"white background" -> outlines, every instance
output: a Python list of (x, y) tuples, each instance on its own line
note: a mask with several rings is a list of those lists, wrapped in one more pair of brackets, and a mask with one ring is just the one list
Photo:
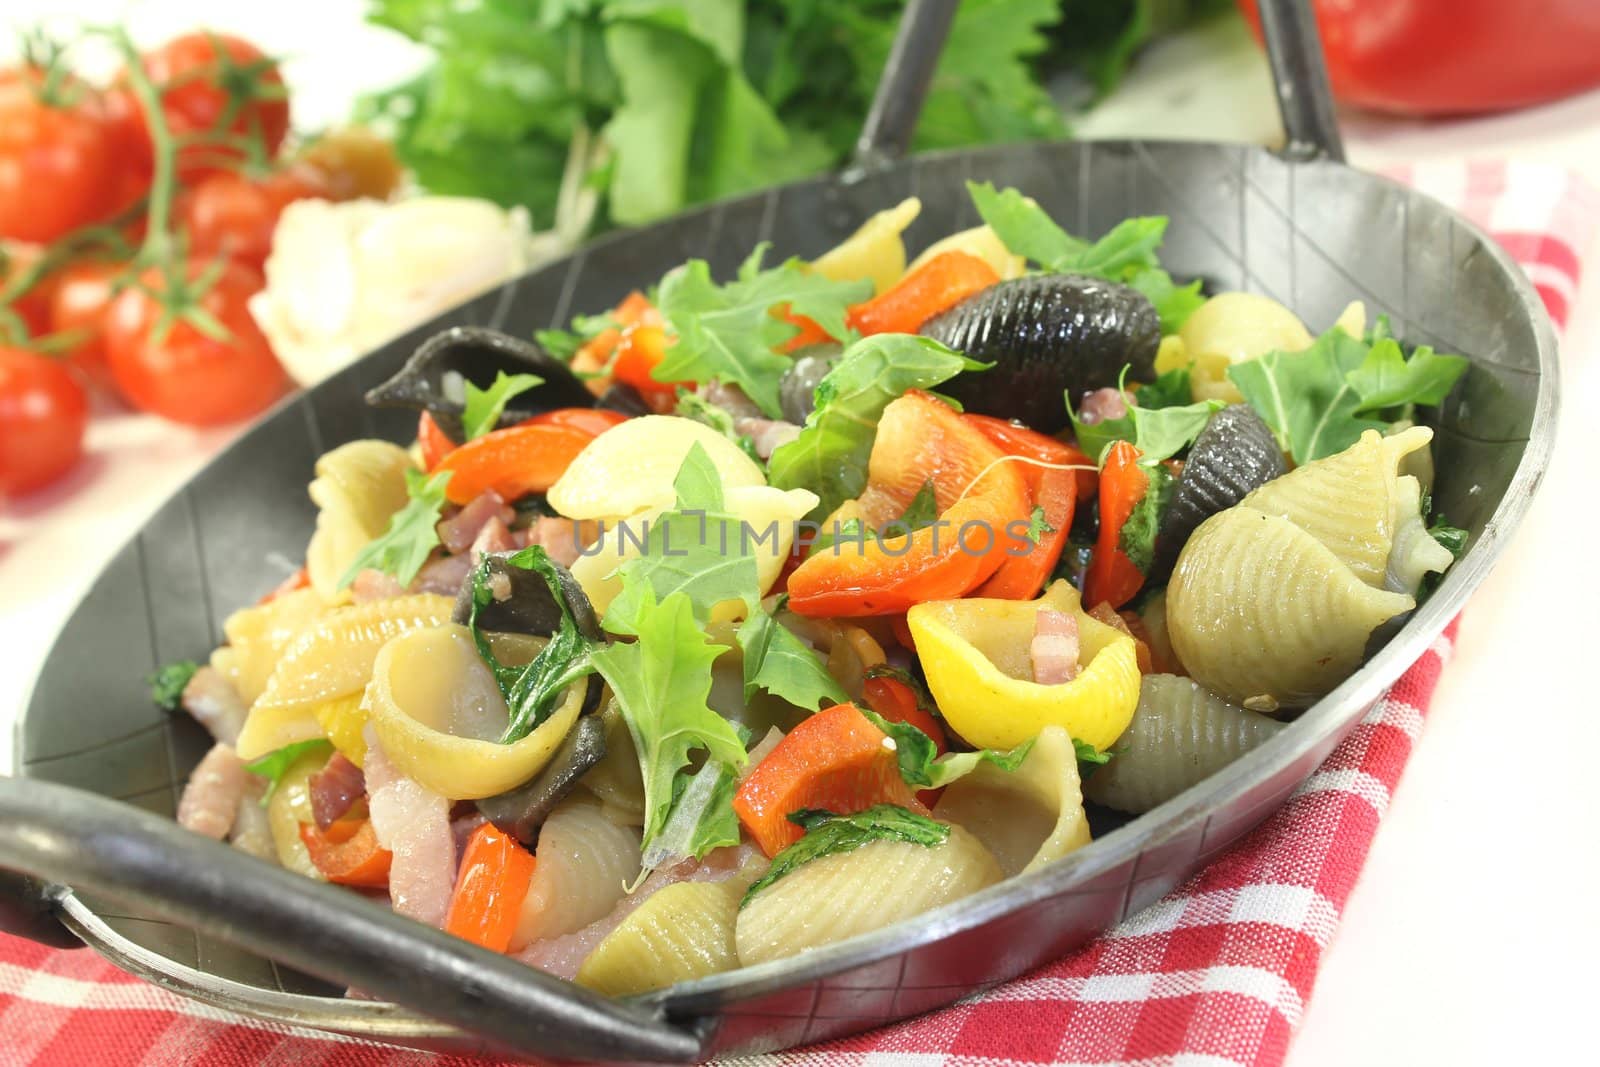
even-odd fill
[[(1600, 843), (1600, 702), (1596, 698), (1597, 491), (1600, 475), (1593, 436), (1600, 421), (1600, 248), (1593, 248), (1564, 343), (1561, 431), (1554, 466), (1511, 551), (1469, 606), (1453, 662), (1324, 964), (1289, 1067), (1566, 1062), (1592, 1058), (1594, 960), (1600, 957)], [(139, 416), (98, 418), (89, 436), (90, 459), (65, 484), (0, 513), (0, 642), (8, 669), (0, 673), (0, 726), (17, 713), (54, 632), (101, 565), (160, 502), (232, 435), (228, 432), (194, 433)], [(135, 4), (86, 0), (6, 0), (0, 20), (124, 18), (145, 44), (202, 24), (249, 37), (285, 57), (298, 128), (313, 129), (341, 119), (355, 94), (404, 76), (420, 61), (409, 43), (362, 25), (357, 0), (277, 0), (269, 4), (184, 0)], [(1266, 70), (1239, 30), (1223, 26), (1190, 34), (1147, 53), (1129, 86), (1077, 128), (1084, 136), (1143, 135), (1265, 141), (1278, 135)], [(1600, 92), (1507, 116), (1439, 124), (1344, 116), (1349, 155), (1357, 166), (1496, 155), (1563, 163), (1600, 184)], [(0, 767), (9, 767), (11, 736), (0, 727)]]

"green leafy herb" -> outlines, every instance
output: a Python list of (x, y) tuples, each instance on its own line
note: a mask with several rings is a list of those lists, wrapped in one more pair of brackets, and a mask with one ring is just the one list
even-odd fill
[(317, 738), (291, 744), (273, 751), (245, 765), (245, 769), (252, 774), (269, 780), (269, 786), (260, 800), (264, 807), (275, 793), (284, 775), (304, 757), (325, 757), (332, 754), (333, 746), (327, 739)]
[(194, 661), (182, 660), (160, 666), (156, 671), (146, 676), (145, 680), (149, 688), (152, 701), (158, 706), (168, 711), (177, 711), (181, 704), (182, 694), (200, 666)]
[(749, 903), (756, 894), (806, 863), (830, 855), (846, 853), (878, 840), (900, 841), (931, 848), (943, 844), (949, 836), (949, 826), (895, 805), (881, 804), (850, 815), (838, 815), (824, 810), (804, 809), (791, 813), (788, 818), (807, 831), (802, 838), (778, 854), (765, 874), (750, 886), (741, 902), (741, 908)]
[(891, 722), (869, 709), (862, 709), (862, 714), (894, 741), (898, 767), (905, 783), (922, 788), (941, 788), (970, 773), (982, 762), (989, 762), (1007, 772), (1016, 771), (1033, 746), (1032, 739), (1006, 751), (987, 749), (938, 756), (935, 745), (928, 735), (910, 723)]
[(1125, 394), (1127, 414), (1093, 423), (1082, 423), (1075, 412), (1069, 412), (1079, 444), (1087, 454), (1100, 458), (1111, 443), (1120, 440), (1131, 441), (1140, 450), (1140, 464), (1150, 468), (1188, 447), (1217, 410), (1224, 406), (1218, 399), (1188, 403), (1189, 371), (1179, 369), (1162, 374), (1155, 382)]
[(712, 662), (727, 648), (708, 641), (687, 595), (676, 591), (658, 603), (646, 585), (628, 631), (637, 641), (611, 643), (590, 652), (590, 659), (613, 690), (639, 756), (644, 785), (645, 805), (644, 843), (649, 846), (666, 827), (674, 805), (686, 789), (678, 780), (694, 751), (704, 749), (708, 758), (735, 770), (747, 762), (746, 750), (732, 725), (708, 706)]
[(535, 330), (534, 339), (555, 358), (570, 362), (580, 349), (606, 330), (620, 328), (620, 323), (609, 314), (578, 315), (573, 318), (570, 330), (555, 329)]
[(1428, 532), (1438, 543), (1449, 551), (1456, 560), (1460, 559), (1465, 552), (1469, 535), (1465, 529), (1447, 524), (1444, 515), (1436, 516), (1434, 523), (1428, 527)]
[(1142, 385), (1135, 390), (1135, 398), (1140, 408), (1145, 411), (1182, 407), (1190, 404), (1192, 399), (1190, 373), (1186, 367), (1162, 373), (1152, 382)]
[(1392, 339), (1384, 338), (1373, 344), (1367, 357), (1357, 368), (1347, 374), (1347, 381), (1361, 399), (1357, 412), (1364, 413), (1412, 404), (1439, 405), (1455, 383), (1467, 369), (1468, 362), (1463, 356), (1436, 354), (1430, 346), (1419, 346), (1409, 359), (1405, 358), (1398, 343)]
[(689, 418), (713, 429), (738, 446), (753, 460), (759, 464), (764, 462), (756, 451), (751, 437), (736, 430), (732, 414), (722, 407), (713, 404), (697, 393), (680, 389), (678, 394), (675, 415)]
[(777, 448), (769, 462), (770, 483), (782, 489), (808, 488), (821, 498), (812, 516), (827, 516), (846, 500), (859, 496), (867, 483), (867, 466), (879, 419), (889, 403), (911, 389), (930, 389), (965, 371), (986, 369), (988, 365), (973, 361), (928, 338), (899, 334), (880, 334), (860, 339), (845, 349), (839, 361), (816, 386), (816, 404), (798, 438)]
[(1080, 764), (1103, 765), (1110, 761), (1112, 753), (1099, 751), (1092, 745), (1074, 738), (1073, 742), (1076, 758)]
[(402, 585), (409, 585), (440, 541), (436, 528), (446, 501), (445, 491), (452, 472), (444, 471), (429, 475), (414, 468), (404, 472), (409, 499), (406, 505), (392, 516), (386, 531), (363, 548), (340, 579), (338, 585), (341, 589), (349, 585), (361, 570), (371, 567), (390, 574)]
[(1038, 545), (1046, 534), (1057, 532), (1057, 528), (1047, 523), (1045, 509), (1041, 506), (1035, 506), (1031, 512), (1025, 536), (1032, 544)]
[(701, 857), (716, 848), (740, 843), (740, 824), (732, 804), (739, 778), (727, 764), (719, 761), (708, 761), (692, 774), (680, 773), (674, 780), (675, 797), (668, 817), (661, 831), (644, 849), (641, 860), (642, 871), (648, 871), (686, 856)]
[(543, 379), (536, 375), (525, 373), (509, 375), (500, 370), (488, 389), (481, 389), (471, 382), (466, 383), (462, 425), (466, 441), (478, 438), (496, 427), (507, 403), (517, 395), (543, 384)]
[(1184, 286), (1178, 286), (1163, 268), (1144, 268), (1133, 274), (1125, 283), (1145, 294), (1151, 302), (1160, 317), (1162, 333), (1166, 335), (1175, 334), (1191, 314), (1205, 302), (1206, 298), (1201, 291), (1202, 284), (1198, 279)]
[(1164, 466), (1157, 465), (1147, 470), (1149, 482), (1145, 493), (1123, 526), (1120, 535), (1119, 548), (1142, 573), (1150, 572), (1156, 538), (1174, 487), (1174, 479)]
[(758, 689), (765, 690), (796, 706), (813, 710), (848, 701), (848, 695), (827, 670), (817, 654), (791, 631), (776, 621), (770, 613), (759, 609), (752, 611), (736, 632), (736, 639), (743, 653), (745, 698), (750, 700)]
[(713, 282), (705, 260), (693, 260), (666, 275), (660, 286), (659, 308), (676, 336), (652, 374), (659, 382), (720, 380), (737, 384), (768, 417), (780, 418), (779, 383), (793, 361), (775, 350), (797, 333), (797, 327), (770, 313), (776, 305), (787, 304), (793, 314), (807, 316), (832, 336), (845, 341), (853, 337), (845, 322), (846, 308), (870, 295), (870, 282), (834, 282), (821, 275), (805, 271), (797, 258), (765, 271), (760, 266), (766, 247), (762, 244), (743, 263), (735, 280), (720, 286)]

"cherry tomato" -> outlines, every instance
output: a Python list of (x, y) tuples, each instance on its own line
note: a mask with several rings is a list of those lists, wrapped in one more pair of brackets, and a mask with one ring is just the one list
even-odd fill
[[(106, 317), (106, 351), (119, 390), (134, 407), (189, 425), (214, 425), (241, 419), (261, 411), (283, 393), (286, 377), (246, 306), (247, 298), (262, 286), (260, 275), (236, 263), (227, 260), (213, 284), (198, 298), (198, 304), (230, 334), (225, 341), (210, 337), (188, 320), (180, 318), (162, 335), (155, 329), (163, 311), (157, 297), (171, 298), (162, 271), (149, 269), (139, 278), (141, 288), (128, 288), (113, 300)], [(189, 261), (185, 274), (191, 283), (212, 265), (199, 259)]]
[[(233, 36), (201, 32), (182, 35), (141, 57), (144, 69), (161, 93), (162, 110), (171, 134), (188, 142), (178, 150), (178, 173), (181, 181), (192, 181), (222, 168), (226, 161), (246, 156), (238, 145), (214, 143), (220, 136), (259, 137), (263, 155), (273, 157), (281, 145), (289, 127), (289, 101), (277, 66), (251, 43)], [(218, 128), (232, 108), (233, 116), (225, 128)]]
[(263, 180), (253, 180), (233, 172), (220, 172), (204, 178), (180, 199), (178, 214), (180, 225), (188, 232), (190, 252), (199, 257), (226, 256), (260, 271), (270, 253), (273, 234), (282, 209), (295, 200), (327, 194), (320, 173), (307, 166), (297, 166), (276, 173)]
[(58, 88), (59, 101), (46, 99), (41, 76), (31, 69), (0, 78), (0, 237), (46, 244), (81, 226), (101, 219), (109, 206), (114, 162), (108, 131), (100, 120), (92, 95), (72, 83)]
[(342, 201), (359, 198), (387, 199), (401, 183), (404, 172), (390, 143), (363, 127), (347, 127), (328, 132), (309, 145), (299, 157), (303, 163), (321, 172), (327, 182), (329, 199)]
[(27, 350), (0, 348), (0, 498), (23, 494), (40, 488), (63, 476), (80, 459), (89, 406), (83, 390), (61, 363)]
[[(30, 337), (38, 337), (50, 331), (50, 312), (52, 277), (45, 276), (7, 306), (6, 310), (20, 317)], [(45, 251), (37, 245), (0, 241), (0, 291), (4, 290), (16, 276), (29, 271)], [(0, 325), (0, 344), (6, 340), (4, 327)], [(21, 338), (10, 338), (15, 342)]]
[(125, 263), (102, 261), (81, 261), (62, 268), (55, 276), (50, 295), (49, 331), (54, 334), (71, 333), (77, 337), (66, 357), (68, 364), (89, 384), (109, 391), (115, 387), (106, 358), (105, 339), (105, 313), (113, 298), (114, 283), (128, 270)]
[(114, 217), (130, 209), (149, 192), (153, 175), (153, 149), (137, 99), (126, 86), (115, 86), (102, 93), (100, 100), (100, 116), (112, 149), (114, 164), (114, 172), (107, 214)]

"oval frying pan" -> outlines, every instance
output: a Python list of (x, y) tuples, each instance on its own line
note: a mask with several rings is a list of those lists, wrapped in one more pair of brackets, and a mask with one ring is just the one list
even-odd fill
[[(569, 1060), (689, 1061), (721, 1053), (769, 1050), (848, 1033), (941, 1006), (1059, 956), (1161, 895), (1276, 808), (1446, 624), (1486, 573), (1537, 486), (1553, 437), (1555, 350), (1549, 322), (1518, 269), (1472, 225), (1424, 196), (1343, 166), (1313, 23), (1298, 0), (1261, 5), (1289, 145), (1280, 155), (1245, 146), (1124, 142), (1019, 145), (901, 159), (955, 5), (949, 0), (911, 3), (850, 172), (723, 202), (635, 232), (615, 234), (441, 317), (280, 407), (195, 478), (114, 558), (65, 627), (38, 680), (18, 734), (23, 778), (0, 779), (0, 866), (33, 876), (0, 873), (0, 927), (52, 944), (87, 942), (128, 970), (203, 1001), (260, 1017), (418, 1047), (484, 1049)], [(179, 829), (171, 820), (179, 789), (209, 741), (197, 725), (151, 708), (138, 680), (163, 660), (203, 657), (221, 638), (220, 619), (276, 583), (269, 567), (299, 558), (314, 520), (303, 489), (317, 454), (356, 436), (407, 437), (406, 417), (365, 407), (361, 394), (393, 372), (422, 338), (448, 325), (489, 324), (520, 335), (614, 303), (630, 288), (692, 256), (706, 257), (719, 276), (732, 270), (754, 242), (770, 238), (784, 254), (818, 255), (873, 211), (916, 193), (926, 205), (909, 238), (919, 244), (975, 223), (962, 186), (969, 177), (1019, 186), (1077, 233), (1100, 233), (1132, 213), (1173, 217), (1163, 258), (1175, 275), (1274, 295), (1313, 323), (1329, 323), (1352, 297), (1391, 317), (1401, 337), (1469, 355), (1472, 368), (1437, 417), (1438, 505), (1471, 534), (1471, 548), (1431, 599), (1363, 669), (1265, 746), (1153, 812), (1120, 826), (1096, 813), (1096, 842), (1060, 862), (937, 911), (839, 945), (629, 1001), (610, 1001)], [(387, 1001), (342, 999), (345, 984)]]

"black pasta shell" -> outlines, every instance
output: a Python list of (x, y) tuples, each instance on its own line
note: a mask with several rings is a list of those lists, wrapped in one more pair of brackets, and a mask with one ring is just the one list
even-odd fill
[(1065, 397), (1116, 384), (1125, 365), (1134, 380), (1151, 380), (1161, 336), (1159, 317), (1150, 301), (1136, 289), (1083, 275), (1043, 274), (999, 282), (924, 323), (919, 332), (977, 360), (996, 364), (990, 371), (963, 373), (941, 388), (970, 411), (1019, 420), (1038, 431), (1055, 432), (1069, 424)]
[(423, 342), (395, 375), (366, 393), (366, 403), (381, 407), (401, 407), (430, 412), (443, 431), (455, 440), (461, 440), (463, 402), (447, 395), (443, 379), (452, 371), (481, 389), (491, 385), (500, 371), (509, 374), (532, 373), (544, 380), (542, 385), (513, 397), (501, 415), (498, 425), (511, 425), (545, 411), (566, 407), (592, 407), (596, 399), (565, 363), (551, 355), (537, 343), (484, 327), (455, 327), (438, 333)]
[(540, 828), (559, 803), (576, 787), (582, 776), (600, 762), (606, 752), (604, 723), (600, 715), (586, 715), (580, 718), (545, 768), (528, 782), (504, 793), (476, 801), (477, 809), (499, 829), (531, 847), (536, 843)]
[(1287, 465), (1274, 433), (1248, 404), (1234, 404), (1215, 413), (1198, 436), (1184, 464), (1157, 534), (1148, 582), (1154, 584), (1168, 577), (1183, 547), (1195, 529), (1210, 516), (1237, 504), (1244, 496), (1265, 483), (1286, 473)]

